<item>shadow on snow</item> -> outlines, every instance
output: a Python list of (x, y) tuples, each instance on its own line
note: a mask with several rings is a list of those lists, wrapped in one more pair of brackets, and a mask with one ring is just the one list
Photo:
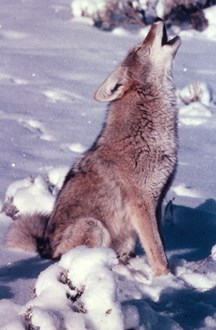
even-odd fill
[[(188, 207), (171, 204), (166, 210), (163, 222), (162, 234), (164, 238), (165, 246), (166, 251), (171, 254), (170, 260), (171, 264), (175, 264), (182, 258), (189, 262), (191, 261), (195, 262), (201, 260), (200, 266), (197, 262), (197, 269), (202, 268), (202, 259), (207, 258), (211, 253), (211, 249), (216, 243), (216, 201), (212, 199), (208, 199), (202, 204), (196, 208), (192, 208)], [(133, 301), (132, 304), (137, 306), (141, 320), (147, 330), (156, 330), (161, 326), (161, 322), (165, 322), (164, 327), (167, 330), (172, 329), (173, 324), (168, 322), (170, 319), (175, 321), (185, 330), (191, 330), (198, 329), (203, 326), (205, 317), (214, 315), (216, 308), (216, 287), (208, 290), (204, 292), (200, 292), (194, 288), (188, 287), (180, 289), (170, 288), (165, 288), (161, 294), (160, 300), (156, 303), (149, 298), (145, 298), (139, 301)], [(216, 262), (211, 261), (211, 271), (216, 272)], [(139, 246), (138, 253), (142, 254)], [(147, 322), (151, 319), (154, 321)]]
[(33, 279), (38, 277), (40, 273), (50, 265), (53, 263), (52, 261), (43, 259), (38, 256), (34, 256), (36, 257), (27, 258), (17, 261), (0, 268), (0, 280), (2, 284), (1, 284), (0, 289), (0, 299), (8, 299), (13, 298), (14, 295), (12, 293), (9, 287), (9, 286), (3, 284), (5, 282), (9, 283), (21, 279)]
[(165, 244), (165, 249), (168, 251), (172, 251), (173, 257), (183, 258), (188, 261), (196, 261), (208, 257), (211, 253), (212, 246), (216, 244), (216, 203), (213, 199), (209, 199), (196, 208), (184, 207), (186, 206), (171, 205), (167, 210), (165, 216), (163, 228), (163, 233)]

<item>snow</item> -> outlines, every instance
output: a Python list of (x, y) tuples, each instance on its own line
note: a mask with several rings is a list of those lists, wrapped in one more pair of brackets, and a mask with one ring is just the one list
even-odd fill
[(49, 188), (47, 183), (40, 175), (34, 179), (28, 178), (16, 181), (11, 184), (8, 188), (6, 192), (6, 200), (5, 204), (11, 204), (19, 211), (17, 215), (20, 213), (35, 213), (39, 212), (43, 213), (49, 213), (52, 211), (55, 199), (49, 192)]
[(182, 43), (174, 64), (174, 70), (179, 106), (179, 163), (175, 179), (165, 199), (164, 205), (163, 236), (172, 274), (160, 277), (154, 276), (141, 248), (137, 244), (137, 256), (129, 261), (128, 265), (119, 264), (113, 250), (103, 248), (89, 249), (83, 246), (69, 251), (58, 263), (43, 259), (35, 254), (6, 248), (4, 242), (9, 226), (13, 220), (4, 213), (6, 207), (14, 218), (21, 212), (49, 212), (70, 166), (93, 142), (100, 131), (105, 115), (105, 105), (96, 103), (92, 97), (98, 86), (123, 58), (127, 51), (144, 38), (147, 28), (133, 33), (120, 28), (109, 33), (100, 31), (93, 27), (71, 19), (71, 0), (9, 0), (0, 0), (0, 94), (0, 139), (1, 143), (0, 178), (0, 206), (5, 206), (0, 214), (0, 329), (30, 329), (30, 324), (45, 330), (56, 329), (119, 329), (166, 329), (216, 329), (216, 306), (215, 297), (216, 275), (216, 228), (215, 171), (216, 86), (215, 77), (216, 70), (215, 53), (215, 6), (205, 10), (205, 14), (210, 20), (208, 29), (201, 33), (190, 31), (181, 33)]
[(208, 27), (204, 32), (203, 30), (203, 35), (209, 39), (212, 40), (216, 40), (216, 24), (215, 20), (216, 10), (216, 5), (205, 9), (204, 12), (205, 17), (208, 21), (210, 23)]
[(187, 186), (183, 183), (183, 184), (176, 185), (176, 186), (171, 188), (175, 193), (176, 195), (181, 196), (185, 196), (195, 198), (200, 198), (202, 197), (201, 192), (200, 194), (197, 190)]
[(105, 9), (106, 7), (106, 0), (102, 0), (98, 1), (99, 0), (92, 0), (89, 4), (89, 1), (87, 0), (73, 0), (71, 4), (73, 16), (82, 16), (82, 13), (85, 12), (90, 16), (94, 15), (99, 11), (101, 11)]
[(207, 84), (202, 82), (195, 82), (191, 84), (187, 86), (186, 86), (178, 92), (178, 94), (181, 100), (186, 104), (188, 104), (194, 101), (195, 102), (196, 101), (208, 107), (209, 106), (210, 106), (212, 99), (212, 92), (208, 85)]
[(211, 256), (213, 260), (216, 260), (216, 245), (214, 245), (211, 250)]

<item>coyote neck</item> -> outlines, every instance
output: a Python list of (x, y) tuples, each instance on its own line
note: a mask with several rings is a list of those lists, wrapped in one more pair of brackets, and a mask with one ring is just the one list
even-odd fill
[(136, 135), (136, 132), (142, 130), (142, 132), (148, 134), (157, 131), (160, 136), (163, 135), (171, 134), (175, 136), (177, 131), (176, 122), (177, 112), (174, 88), (170, 83), (169, 88), (157, 87), (149, 85), (142, 86), (129, 91), (123, 98), (112, 103), (111, 104), (109, 109), (106, 128), (104, 133), (116, 139), (118, 136), (120, 140), (125, 131), (128, 135), (128, 130), (129, 126), (132, 135)]
[(156, 118), (160, 118), (159, 120), (161, 123), (161, 117), (167, 117), (167, 119), (175, 117), (177, 112), (176, 101), (175, 89), (172, 76), (170, 72), (164, 72), (162, 77), (159, 76), (153, 79), (147, 81), (144, 85), (140, 85), (140, 86), (134, 90), (137, 91), (139, 95), (139, 99), (137, 100), (137, 104), (141, 105), (146, 108), (149, 112), (149, 114)]

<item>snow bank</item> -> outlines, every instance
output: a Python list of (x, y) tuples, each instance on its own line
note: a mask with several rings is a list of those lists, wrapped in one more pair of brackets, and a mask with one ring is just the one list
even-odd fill
[(113, 250), (102, 248), (89, 249), (83, 246), (76, 249), (64, 255), (60, 261), (60, 265), (69, 270), (67, 275), (72, 284), (81, 294), (81, 301), (85, 310), (86, 308), (86, 325), (91, 329), (114, 329), (123, 329), (123, 323), (120, 305), (117, 301), (116, 290), (116, 285), (114, 276), (110, 269), (118, 263), (117, 258)]
[[(39, 275), (38, 279), (35, 286), (35, 298), (29, 301), (23, 308), (7, 301), (3, 301), (0, 306), (4, 306), (2, 310), (5, 314), (7, 322), (1, 328), (10, 329), (18, 323), (20, 329), (25, 329), (24, 325), (31, 327), (38, 327), (42, 330), (67, 329), (73, 329), (80, 330), (84, 329), (101, 330), (120, 330), (124, 328), (123, 315), (120, 304), (117, 298), (115, 277), (111, 268), (119, 262), (113, 250), (106, 248), (100, 248), (90, 249), (84, 246), (80, 246), (63, 255), (60, 262), (49, 267)], [(128, 320), (129, 326), (135, 323)], [(134, 314), (131, 308), (130, 315)]]
[(48, 170), (48, 178), (49, 182), (53, 189), (52, 191), (53, 195), (57, 195), (57, 194), (61, 188), (63, 184), (65, 177), (67, 174), (70, 168), (71, 167), (66, 166), (62, 166), (57, 168), (52, 168)]
[[(191, 187), (187, 187), (186, 184), (182, 183), (184, 184), (180, 184), (172, 187), (171, 189), (174, 191), (176, 195), (181, 196), (185, 196), (195, 198), (201, 198), (202, 196), (200, 192), (199, 192), (195, 189)], [(190, 122), (191, 124), (191, 121)]]
[(208, 25), (207, 29), (202, 32), (202, 34), (203, 36), (208, 38), (208, 39), (216, 41), (216, 23), (215, 19), (216, 15), (216, 5), (210, 7), (205, 9), (204, 12), (205, 17), (208, 21)]
[[(179, 107), (180, 105), (179, 115), (180, 123), (186, 125), (190, 125), (195, 126), (205, 124), (212, 115), (211, 107), (213, 99), (213, 93), (211, 87), (206, 84), (207, 83), (197, 81), (192, 83), (177, 91), (177, 96), (179, 100)], [(181, 102), (185, 105), (183, 107), (180, 102)]]
[(0, 329), (5, 330), (15, 330), (13, 329), (19, 330), (23, 330), (24, 328), (24, 323), (18, 316), (18, 314), (21, 308), (22, 307), (18, 305), (11, 301), (4, 299), (0, 301)]
[[(173, 329), (178, 330), (182, 329), (177, 322), (168, 316), (155, 312), (146, 300), (159, 304), (165, 292), (183, 292), (189, 288), (198, 292), (207, 292), (216, 286), (216, 273), (214, 269), (215, 245), (212, 249), (211, 256), (201, 261), (188, 263), (183, 259), (172, 260), (171, 265), (173, 273), (166, 276), (155, 277), (144, 255), (131, 259), (127, 265), (119, 264), (114, 251), (107, 248), (98, 248), (92, 249), (82, 246), (74, 249), (63, 255), (60, 261), (50, 266), (40, 274), (35, 285), (35, 297), (22, 307), (7, 300), (1, 300), (0, 305), (5, 316), (0, 322), (0, 329), (24, 329), (28, 327), (39, 327), (44, 330), (63, 329), (80, 329), (103, 330), (140, 329), (141, 324), (154, 324), (157, 329), (163, 323), (163, 329)], [(15, 183), (8, 190), (8, 196), (16, 194), (16, 190), (29, 185), (33, 182), (28, 179)], [(180, 186), (176, 193), (198, 198), (196, 191), (190, 188)], [(58, 183), (64, 172), (60, 167), (58, 176), (58, 169), (50, 173), (51, 181)], [(204, 324), (215, 324), (210, 316), (204, 320)], [(43, 201), (43, 190), (38, 189), (38, 195)], [(24, 205), (29, 201), (27, 193), (23, 201)], [(138, 306), (136, 302), (141, 302)]]
[(99, 0), (93, 0), (90, 2), (87, 0), (73, 0), (71, 4), (72, 11), (73, 15), (78, 17), (81, 16), (94, 16), (99, 12), (105, 10), (107, 4), (107, 0), (103, 0), (97, 1)]
[(207, 107), (209, 107), (211, 103), (213, 97), (212, 96), (212, 91), (210, 87), (206, 83), (197, 81), (186, 86), (182, 89), (177, 92), (177, 94), (180, 98), (185, 104), (189, 104), (193, 102), (199, 102)]
[(56, 196), (63, 184), (66, 175), (70, 168), (66, 166), (62, 166), (62, 167), (47, 169), (47, 179), (45, 179), (41, 176), (39, 176), (34, 179), (30, 177), (24, 179), (18, 180), (10, 184), (7, 190), (5, 199), (4, 208), (5, 213), (13, 218), (20, 214), (29, 213), (31, 214), (39, 212), (39, 213), (50, 214), (53, 208)]
[(50, 192), (48, 183), (40, 175), (34, 179), (32, 178), (28, 178), (14, 182), (8, 187), (6, 194), (6, 198), (5, 202), (4, 211), (9, 215), (13, 217), (17, 216), (18, 214), (29, 213), (35, 213), (39, 212), (48, 214), (52, 211), (55, 199)]

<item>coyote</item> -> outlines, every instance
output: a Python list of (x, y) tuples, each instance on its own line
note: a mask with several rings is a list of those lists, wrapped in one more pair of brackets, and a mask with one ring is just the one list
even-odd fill
[(102, 102), (109, 102), (107, 117), (102, 131), (91, 148), (75, 163), (66, 176), (63, 186), (58, 195), (52, 213), (48, 215), (37, 214), (33, 215), (22, 215), (14, 222), (7, 235), (7, 246), (37, 251), (44, 257), (55, 259), (74, 247), (84, 244), (90, 247), (102, 246), (113, 248), (121, 260), (125, 260), (134, 252), (137, 236), (139, 238), (155, 275), (161, 275), (170, 272), (159, 231), (159, 216), (162, 199), (174, 173), (177, 159), (177, 113), (175, 91), (172, 76), (172, 63), (180, 43), (180, 38), (177, 36), (168, 42), (166, 28), (162, 19), (157, 19), (152, 25), (148, 34), (144, 41), (131, 50), (122, 63), (109, 75), (96, 92), (95, 99)]

